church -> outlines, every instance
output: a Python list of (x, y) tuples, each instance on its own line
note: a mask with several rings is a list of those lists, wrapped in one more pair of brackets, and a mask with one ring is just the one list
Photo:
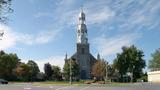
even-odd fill
[(78, 21), (77, 34), (76, 52), (77, 53), (75, 53), (69, 58), (72, 59), (76, 60), (77, 64), (78, 63), (80, 70), (80, 79), (90, 79), (92, 77), (91, 72), (92, 67), (94, 63), (98, 60), (99, 57), (100, 59), (99, 53), (97, 56), (97, 60), (90, 52), (90, 49), (88, 41), (87, 32), (87, 28), (85, 18), (85, 13), (82, 11), (84, 10), (82, 10), (79, 15)]

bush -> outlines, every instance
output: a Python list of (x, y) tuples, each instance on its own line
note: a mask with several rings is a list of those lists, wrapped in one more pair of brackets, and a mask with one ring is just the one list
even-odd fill
[(95, 83), (95, 80), (80, 80), (81, 83), (88, 84)]
[(105, 84), (105, 81), (99, 81), (96, 83), (101, 84)]
[(148, 76), (142, 76), (141, 78), (137, 79), (137, 82), (141, 82), (143, 79), (143, 82), (148, 82)]

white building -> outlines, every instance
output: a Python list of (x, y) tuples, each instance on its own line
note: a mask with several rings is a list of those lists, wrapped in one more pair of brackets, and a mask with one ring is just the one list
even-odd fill
[(160, 83), (160, 71), (152, 71), (148, 72), (148, 82), (159, 83)]

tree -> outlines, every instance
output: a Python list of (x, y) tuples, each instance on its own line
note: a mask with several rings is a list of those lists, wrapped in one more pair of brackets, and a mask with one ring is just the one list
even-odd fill
[(34, 61), (30, 60), (29, 60), (27, 64), (26, 62), (26, 64), (21, 62), (16, 66), (18, 67), (14, 70), (17, 76), (18, 80), (27, 81), (33, 81), (37, 80), (37, 76), (39, 73), (40, 72), (38, 66)]
[(113, 69), (113, 65), (107, 65), (107, 79), (110, 80), (114, 78), (114, 79), (117, 78), (118, 78), (118, 76), (114, 68)]
[(6, 22), (8, 19), (7, 15), (9, 15), (7, 14), (13, 12), (13, 9), (9, 6), (11, 6), (11, 1), (13, 0), (0, 0), (0, 22), (2, 23), (6, 23)]
[(29, 76), (30, 68), (27, 64), (23, 63), (19, 63), (19, 65), (17, 67), (15, 71), (17, 76), (18, 76), (18, 79), (24, 81), (28, 81), (29, 80)]
[(51, 80), (52, 78), (53, 71), (52, 68), (51, 64), (47, 63), (45, 64), (44, 65), (44, 70), (47, 80)]
[(44, 81), (45, 79), (45, 74), (43, 72), (39, 72), (37, 75), (37, 81)]
[(35, 81), (38, 73), (40, 72), (38, 65), (36, 64), (37, 63), (31, 60), (29, 60), (27, 64), (29, 67), (29, 80), (31, 81)]
[(53, 72), (52, 78), (53, 76), (53, 80), (57, 81), (58, 80), (62, 80), (62, 76), (60, 67), (58, 66), (54, 66), (53, 64), (52, 68)]
[(127, 62), (125, 58), (124, 60), (124, 56), (119, 54), (117, 54), (117, 58), (113, 61), (113, 68), (117, 70), (118, 70), (118, 71), (120, 75), (120, 81), (123, 81), (123, 75), (125, 75), (127, 71), (128, 66), (128, 62)]
[(20, 60), (16, 54), (11, 54), (13, 53), (7, 54), (3, 51), (0, 51), (0, 78), (3, 78), (7, 80), (14, 80), (15, 79), (14, 76), (13, 71), (16, 67)]
[(153, 59), (149, 60), (149, 68), (152, 70), (160, 69), (160, 48), (158, 49), (152, 54), (151, 53), (152, 58)]
[(74, 80), (78, 80), (79, 78), (79, 74), (80, 74), (79, 70), (79, 66), (77, 62), (75, 62), (77, 61), (73, 59), (67, 59), (69, 60), (65, 60), (65, 63), (63, 69), (64, 76), (66, 80), (69, 80), (70, 76), (70, 60), (71, 60), (71, 69), (72, 79)]
[(118, 70), (121, 76), (120, 80), (122, 81), (123, 77), (123, 75), (124, 75), (128, 72), (132, 73), (133, 75), (133, 81), (135, 81), (139, 78), (140, 78), (143, 73), (142, 71), (145, 66), (146, 66), (145, 61), (143, 58), (144, 54), (143, 56), (143, 51), (142, 51), (138, 49), (133, 45), (129, 47), (123, 47), (122, 49), (122, 53), (118, 53), (117, 56), (117, 58), (115, 59), (113, 64), (114, 68)]
[(93, 76), (102, 80), (104, 80), (104, 78), (106, 75), (106, 61), (104, 60), (99, 60), (93, 65), (92, 70), (91, 72)]

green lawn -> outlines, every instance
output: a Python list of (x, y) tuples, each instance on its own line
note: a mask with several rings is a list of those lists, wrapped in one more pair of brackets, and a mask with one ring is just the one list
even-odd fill
[[(69, 82), (70, 81), (45, 81), (41, 82), (32, 82), (33, 83), (31, 84), (38, 85), (71, 85)], [(106, 85), (117, 86), (121, 86), (130, 85), (134, 83), (117, 83), (113, 82), (109, 82), (105, 84), (100, 84), (101, 85)], [(72, 82), (72, 85), (86, 85), (88, 84), (85, 84), (85, 81), (75, 82), (76, 81)], [(28, 83), (29, 82), (12, 82), (10, 83), (16, 83), (14, 84), (19, 83)], [(99, 82), (95, 83), (96, 84), (98, 84), (98, 83)], [(30, 81), (29, 84), (30, 83), (31, 83)]]
[[(36, 83), (45, 84), (70, 84), (69, 81), (47, 81), (43, 82), (38, 82)], [(83, 84), (80, 82), (72, 82), (72, 84)]]
[(106, 85), (119, 86), (132, 85), (134, 83), (124, 83), (116, 82), (112, 82), (110, 83), (106, 83)]
[[(34, 82), (31, 84), (38, 85), (71, 85), (69, 82), (70, 81), (45, 81), (43, 82)], [(81, 82), (72, 82), (72, 85), (79, 85), (84, 84)]]

